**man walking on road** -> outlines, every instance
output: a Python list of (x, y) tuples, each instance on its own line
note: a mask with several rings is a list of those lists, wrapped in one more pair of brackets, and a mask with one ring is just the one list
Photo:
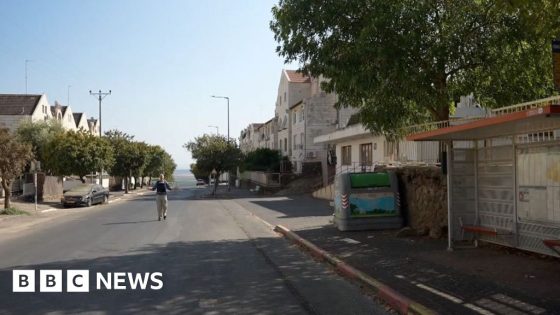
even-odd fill
[(168, 204), (167, 195), (167, 191), (172, 190), (168, 184), (164, 179), (164, 175), (160, 173), (159, 179), (154, 185), (151, 189), (156, 191), (156, 199), (158, 215), (158, 221), (161, 221), (162, 215), (165, 221), (166, 217)]

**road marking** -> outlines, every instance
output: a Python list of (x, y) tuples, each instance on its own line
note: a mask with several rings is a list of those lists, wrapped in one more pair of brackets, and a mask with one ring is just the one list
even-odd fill
[(468, 303), (467, 302), (464, 306), (474, 311), (480, 313), (478, 314), (487, 315), (493, 315), (495, 314), (487, 310), (472, 304)]
[(48, 212), (60, 210), (56, 208), (48, 208), (50, 209), (46, 209), (39, 212), (43, 213)]
[(349, 244), (358, 244), (362, 243), (358, 241), (350, 238), (345, 238), (340, 240)]
[(115, 199), (109, 200), (108, 203), (110, 204), (114, 202), (122, 200), (122, 198), (117, 198)]
[(546, 310), (542, 308), (527, 303), (513, 298), (503, 294), (496, 294), (491, 296), (493, 299), (502, 303), (508, 304), (522, 310), (535, 314), (541, 314), (546, 312)]
[(455, 303), (460, 304), (464, 302), (462, 300), (458, 298), (438, 290), (429, 286), (423, 284), (418, 283), (416, 286), (423, 289), (433, 293), (444, 298), (449, 300)]
[[(410, 281), (410, 283), (418, 287), (448, 300), (457, 304), (460, 304), (465, 307), (482, 315), (495, 315), (495, 313), (481, 307), (474, 305), (470, 303), (466, 303), (461, 299), (452, 295), (446, 293), (424, 284), (414, 281)], [(395, 277), (406, 281), (406, 277), (402, 275), (395, 275)], [(485, 304), (481, 306), (486, 306)]]

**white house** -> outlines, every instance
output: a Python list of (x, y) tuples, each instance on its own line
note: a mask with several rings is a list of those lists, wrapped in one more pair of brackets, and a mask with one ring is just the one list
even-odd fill
[(259, 128), (264, 124), (256, 123), (251, 123), (248, 127), (241, 131), (239, 142), (241, 151), (245, 153), (252, 151), (259, 148), (259, 143), (260, 137)]
[(50, 119), (52, 115), (46, 95), (1, 94), (0, 95), (0, 128), (7, 128), (13, 131), (15, 130), (22, 120), (28, 120), (33, 122), (46, 121)]
[(275, 109), (275, 117), (277, 121), (277, 134), (278, 148), (283, 156), (292, 156), (292, 134), (290, 114), (290, 107), (295, 104), (310, 96), (311, 90), (311, 79), (303, 74), (293, 70), (282, 70), (281, 78), (279, 83), (278, 92)]
[(392, 141), (387, 140), (385, 136), (381, 135), (374, 135), (361, 124), (357, 118), (357, 114), (355, 114), (343, 124), (339, 124), (339, 128), (333, 132), (315, 137), (313, 141), (317, 144), (330, 144), (336, 146), (336, 172), (359, 171), (365, 170), (369, 171), (373, 169), (375, 165), (384, 164), (407, 163), (434, 163), (438, 162), (439, 154), (439, 142), (435, 141), (419, 142), (408, 141), (404, 139)]
[(86, 115), (85, 113), (73, 113), (74, 120), (76, 124), (76, 130), (90, 131), (89, 128), (87, 120)]
[(310, 96), (297, 103), (290, 106), (290, 126), (292, 138), (292, 153), (290, 157), (295, 173), (301, 173), (303, 168), (303, 164), (307, 162), (319, 162), (326, 157), (328, 145), (324, 143), (315, 143), (314, 138), (321, 135), (329, 133), (335, 130), (338, 122), (338, 111), (334, 106), (337, 101), (336, 94), (324, 92), (319, 86), (323, 78), (311, 78), (310, 91)]
[(277, 130), (276, 131), (277, 126), (275, 117), (266, 122), (261, 125), (257, 130), (259, 134), (259, 138), (258, 145), (259, 148), (278, 149)]

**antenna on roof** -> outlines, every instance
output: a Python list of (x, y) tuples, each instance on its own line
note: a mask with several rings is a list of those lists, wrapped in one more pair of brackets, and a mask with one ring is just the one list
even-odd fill
[(27, 67), (28, 62), (32, 62), (34, 60), (31, 60), (25, 59), (25, 93), (27, 96), (28, 92), (28, 70), (27, 72), (28, 67), (28, 65)]

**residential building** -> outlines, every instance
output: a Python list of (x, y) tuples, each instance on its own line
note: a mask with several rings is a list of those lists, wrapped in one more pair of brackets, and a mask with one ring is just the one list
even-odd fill
[(321, 143), (314, 143), (314, 138), (323, 134), (329, 133), (335, 130), (338, 120), (338, 112), (335, 106), (337, 99), (336, 94), (332, 93), (326, 93), (321, 89), (320, 84), (324, 79), (321, 77), (316, 78), (314, 77), (310, 79), (310, 96), (291, 106), (290, 107), (290, 125), (292, 141), (292, 153), (290, 157), (293, 167), (294, 173), (301, 173), (303, 169), (303, 164), (309, 162), (319, 162), (327, 157), (328, 145)]
[(71, 108), (68, 106), (64, 106), (55, 101), (55, 105), (51, 107), (52, 117), (60, 122), (64, 129), (69, 130), (77, 130), (76, 124)]
[(76, 129), (79, 130), (88, 131), (89, 133), (89, 127), (86, 116), (87, 117), (85, 113), (73, 113), (74, 120), (76, 124)]
[(256, 123), (252, 123), (248, 127), (241, 131), (239, 142), (241, 151), (245, 153), (252, 151), (259, 148), (259, 141), (260, 137), (259, 128), (264, 124)]
[(258, 145), (259, 148), (278, 149), (277, 145), (278, 143), (277, 137), (276, 120), (274, 117), (260, 126), (257, 130), (259, 134), (259, 138)]
[(0, 128), (7, 128), (14, 131), (23, 119), (34, 122), (41, 121), (48, 121), (52, 116), (46, 95), (3, 94), (0, 94)]
[(99, 127), (98, 120), (93, 117), (89, 118), (91, 119), (87, 119), (88, 128), (89, 132), (93, 134), (94, 135), (99, 135)]
[(438, 141), (415, 142), (404, 139), (389, 140), (383, 135), (377, 135), (373, 134), (363, 125), (359, 122), (358, 115), (355, 109), (342, 109), (339, 113), (339, 117), (348, 117), (348, 114), (354, 112), (345, 123), (341, 122), (338, 126), (339, 128), (327, 134), (321, 135), (314, 138), (315, 144), (327, 144), (335, 146), (336, 168), (336, 173), (351, 171), (373, 170), (375, 165), (384, 164), (413, 163), (434, 163), (438, 162), (440, 149)]
[(277, 121), (277, 147), (283, 156), (292, 157), (292, 136), (290, 108), (291, 106), (300, 102), (304, 99), (309, 97), (311, 92), (311, 78), (299, 72), (292, 70), (283, 70), (280, 79), (275, 109), (275, 117)]

